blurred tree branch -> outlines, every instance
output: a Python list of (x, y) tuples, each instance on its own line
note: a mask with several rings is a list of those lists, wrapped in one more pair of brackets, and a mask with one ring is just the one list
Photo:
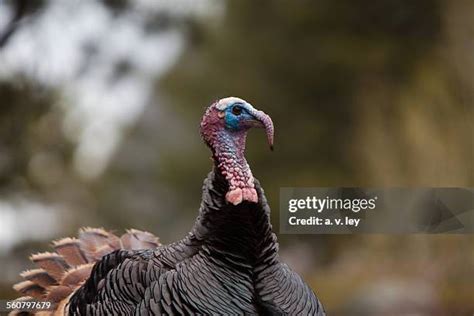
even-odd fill
[(6, 26), (4, 30), (0, 30), (0, 50), (5, 46), (28, 16), (38, 11), (38, 9), (44, 6), (45, 2), (44, 0), (16, 0), (14, 1), (10, 1), (10, 5), (13, 9), (13, 16), (9, 23)]
[(21, 22), (27, 11), (28, 4), (28, 0), (18, 0), (14, 2), (15, 12), (11, 20), (7, 25), (5, 29), (0, 33), (0, 49), (3, 48), (14, 33), (18, 28)]

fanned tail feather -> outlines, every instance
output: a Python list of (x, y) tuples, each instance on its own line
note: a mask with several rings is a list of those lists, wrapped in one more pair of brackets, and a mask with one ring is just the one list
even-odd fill
[(23, 296), (16, 301), (28, 301), (35, 300), (52, 302), (54, 309), (49, 311), (34, 312), (12, 311), (9, 315), (65, 315), (64, 310), (69, 298), (89, 277), (94, 264), (104, 256), (118, 249), (134, 250), (155, 248), (160, 246), (159, 239), (151, 233), (134, 229), (130, 229), (120, 237), (101, 228), (93, 228), (87, 227), (80, 229), (78, 238), (67, 237), (52, 242), (54, 252), (46, 252), (34, 254), (29, 259), (36, 264), (37, 268), (24, 271), (19, 275), (25, 280), (14, 285), (13, 288)]

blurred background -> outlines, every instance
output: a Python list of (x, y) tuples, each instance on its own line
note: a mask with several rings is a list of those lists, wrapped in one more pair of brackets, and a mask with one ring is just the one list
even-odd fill
[[(119, 232), (128, 227), (149, 230), (168, 243), (183, 237), (193, 224), (200, 202), (202, 181), (211, 167), (209, 150), (202, 144), (197, 128), (205, 107), (217, 98), (233, 95), (242, 97), (271, 115), (276, 127), (276, 152), (268, 152), (263, 132), (252, 132), (246, 153), (254, 174), (261, 180), (272, 207), (274, 227), (278, 227), (278, 196), (280, 186), (474, 186), (474, 1), (466, 0), (259, 1), (177, 0), (124, 0), (108, 1), (68, 0), (1, 0), (0, 13), (0, 299), (15, 298), (11, 285), (19, 280), (18, 273), (31, 266), (27, 258), (31, 252), (50, 250), (49, 241), (67, 235), (75, 235), (81, 226), (100, 226)], [(473, 235), (279, 235), (282, 258), (308, 281), (332, 315), (472, 315), (474, 311), (474, 239)]]

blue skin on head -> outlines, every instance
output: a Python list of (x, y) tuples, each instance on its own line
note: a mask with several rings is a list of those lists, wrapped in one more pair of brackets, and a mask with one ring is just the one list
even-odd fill
[[(251, 120), (255, 120), (254, 116), (249, 113), (245, 107), (245, 105), (241, 103), (234, 103), (226, 108), (225, 113), (225, 120), (226, 128), (235, 131), (241, 130), (245, 126), (241, 123)], [(236, 108), (240, 108), (241, 111), (240, 114), (235, 114)]]

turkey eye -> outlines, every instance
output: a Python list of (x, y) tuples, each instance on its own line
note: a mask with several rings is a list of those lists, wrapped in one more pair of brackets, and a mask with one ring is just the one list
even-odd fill
[(232, 113), (235, 115), (239, 115), (243, 112), (242, 111), (241, 107), (237, 106), (235, 106), (234, 108), (233, 106)]

